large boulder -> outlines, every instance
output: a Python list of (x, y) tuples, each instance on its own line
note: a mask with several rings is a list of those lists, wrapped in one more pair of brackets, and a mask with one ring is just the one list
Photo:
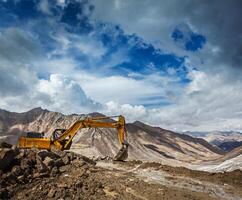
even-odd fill
[(45, 160), (46, 157), (48, 157), (52, 159), (57, 159), (61, 157), (59, 155), (55, 153), (50, 151), (43, 150), (41, 151), (40, 151), (36, 154), (42, 159), (40, 160)]
[(7, 171), (11, 170), (11, 168), (13, 164), (15, 158), (18, 154), (20, 152), (16, 149), (15, 149), (4, 148), (0, 149), (0, 170), (3, 171)]
[(37, 162), (36, 166), (39, 173), (44, 173), (49, 172), (49, 168), (45, 165), (41, 159), (37, 158), (36, 162), (37, 160)]

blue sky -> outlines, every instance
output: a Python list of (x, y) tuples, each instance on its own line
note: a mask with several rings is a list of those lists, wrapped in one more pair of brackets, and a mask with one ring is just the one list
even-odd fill
[[(240, 85), (228, 84), (229, 77), (236, 76), (238, 70), (232, 68), (234, 64), (241, 65), (240, 61), (233, 63), (232, 56), (237, 57), (236, 50), (225, 58), (222, 50), (230, 44), (215, 35), (220, 28), (213, 27), (216, 20), (220, 19), (222, 15), (212, 16), (203, 5), (195, 5), (191, 2), (184, 5), (184, 12), (181, 8), (178, 13), (171, 15), (169, 19), (165, 10), (163, 15), (159, 13), (166, 9), (175, 9), (179, 3), (175, 1), (171, 5), (167, 0), (162, 7), (158, 2), (153, 5), (144, 1), (139, 2), (120, 1), (116, 0), (109, 4), (105, 1), (86, 0), (54, 1), (9, 0), (0, 2), (0, 67), (1, 71), (0, 80), (1, 86), (0, 93), (1, 97), (0, 108), (16, 111), (24, 111), (39, 106), (52, 110), (67, 113), (85, 113), (97, 111), (107, 114), (125, 114), (129, 121), (141, 120), (151, 124), (159, 125), (176, 130), (199, 129), (218, 129), (218, 126), (211, 125), (208, 119), (214, 119), (218, 125), (228, 121), (228, 126), (221, 129), (241, 129), (237, 122), (239, 116), (231, 116), (227, 119), (220, 117), (225, 111), (215, 106), (218, 112), (215, 116), (207, 116), (209, 107), (203, 110), (203, 102), (206, 108), (207, 97), (221, 99), (221, 95), (217, 97), (215, 90), (208, 91), (209, 86), (216, 84), (220, 86), (226, 83), (220, 90), (235, 88), (241, 90)], [(204, 23), (201, 19), (203, 12), (208, 12), (208, 17), (213, 18), (209, 26), (200, 26)], [(185, 12), (185, 7), (193, 7), (200, 12)], [(225, 7), (220, 7), (221, 14), (226, 11)], [(228, 27), (223, 27), (219, 30), (226, 32)], [(141, 12), (133, 12), (136, 6)], [(221, 67), (225, 70), (226, 74), (220, 72)], [(216, 81), (210, 78), (217, 75)], [(199, 120), (205, 123), (198, 124)], [(29, 100), (24, 100), (27, 95)]]

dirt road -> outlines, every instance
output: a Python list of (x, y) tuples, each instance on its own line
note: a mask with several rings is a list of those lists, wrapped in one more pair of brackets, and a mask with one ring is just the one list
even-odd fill
[(133, 162), (121, 163), (111, 163), (99, 162), (97, 165), (110, 170), (118, 170), (118, 173), (125, 174), (130, 172), (129, 176), (134, 176), (139, 179), (147, 183), (156, 185), (158, 188), (158, 185), (164, 187), (179, 193), (181, 199), (199, 199), (203, 199), (204, 194), (207, 199), (214, 199), (236, 200), (242, 199), (242, 172), (238, 170), (233, 172), (223, 173), (210, 173), (190, 170), (182, 167), (175, 167), (165, 166), (158, 163), (137, 163)]

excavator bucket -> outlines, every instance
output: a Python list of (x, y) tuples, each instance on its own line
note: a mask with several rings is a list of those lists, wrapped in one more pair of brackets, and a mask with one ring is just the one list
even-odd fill
[(128, 157), (128, 144), (124, 144), (113, 159), (115, 161), (123, 161), (127, 159)]

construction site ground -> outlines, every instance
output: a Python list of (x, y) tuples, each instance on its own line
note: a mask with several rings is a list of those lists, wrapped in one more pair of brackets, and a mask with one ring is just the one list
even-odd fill
[[(164, 166), (158, 163), (143, 163), (140, 161), (114, 162), (107, 160), (99, 161), (95, 162), (83, 156), (70, 153), (56, 153), (32, 150), (24, 151), (16, 149), (9, 149), (5, 148), (1, 150), (1, 161), (8, 161), (8, 166), (1, 165), (2, 169), (0, 174), (1, 176), (0, 198), (3, 199), (88, 199), (126, 199), (124, 200), (143, 199), (151, 200), (158, 199), (207, 199), (242, 199), (242, 172), (238, 170), (236, 171), (224, 173), (211, 173), (194, 171), (184, 168)], [(11, 154), (11, 160), (6, 160)], [(13, 153), (5, 153), (9, 151)]]

